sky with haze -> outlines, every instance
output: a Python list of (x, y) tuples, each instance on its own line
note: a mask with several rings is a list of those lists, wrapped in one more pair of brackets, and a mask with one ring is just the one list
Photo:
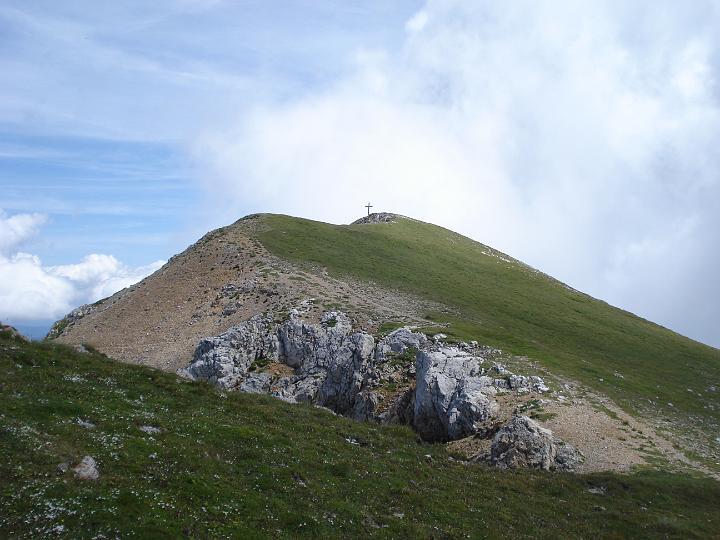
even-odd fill
[(0, 7), (0, 319), (32, 331), (83, 303), (92, 302), (142, 278), (208, 231), (253, 212), (277, 212), (345, 224), (362, 215), (368, 199), (377, 211), (392, 211), (448, 227), (503, 251), (583, 291), (708, 344), (720, 346), (720, 7), (712, 0), (554, 1), (286, 1), (160, 0), (152, 2), (26, 1), (5, 0)]

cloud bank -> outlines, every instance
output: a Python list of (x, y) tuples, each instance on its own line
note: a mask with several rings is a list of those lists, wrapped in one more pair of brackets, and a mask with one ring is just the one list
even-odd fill
[(206, 182), (216, 214), (229, 222), (242, 211), (276, 211), (346, 223), (357, 217), (369, 198), (378, 210), (395, 211), (450, 227), (509, 253), (585, 291), (706, 342), (720, 346), (720, 303), (707, 300), (720, 297), (720, 283), (715, 272), (720, 262), (720, 154), (715, 150), (720, 136), (720, 33), (720, 10), (710, 0), (683, 4), (672, 1), (634, 2), (468, 2), (431, 0), (406, 23), (404, 45), (400, 51), (368, 50), (358, 52), (352, 72), (325, 88), (289, 101), (264, 103), (244, 112), (232, 129), (208, 130), (196, 143), (195, 154), (206, 169)]
[(86, 255), (80, 263), (55, 266), (44, 266), (38, 256), (17, 250), (19, 246), (37, 234), (46, 217), (38, 214), (17, 214), (9, 217), (0, 211), (0, 320), (12, 321), (57, 319), (76, 307), (111, 295), (115, 292), (142, 279), (162, 266), (165, 261), (157, 261), (147, 266), (132, 268), (126, 266), (111, 255), (97, 254)]

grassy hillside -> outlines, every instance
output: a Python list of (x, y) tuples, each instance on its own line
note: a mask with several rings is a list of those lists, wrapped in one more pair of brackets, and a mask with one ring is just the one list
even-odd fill
[[(720, 527), (720, 484), (714, 481), (648, 471), (628, 476), (605, 474), (583, 476), (530, 472), (502, 472), (479, 465), (450, 461), (444, 446), (423, 444), (407, 429), (354, 422), (310, 406), (292, 406), (270, 397), (235, 393), (225, 396), (202, 384), (184, 382), (164, 372), (113, 362), (98, 354), (79, 353), (58, 344), (17, 342), (1, 331), (0, 335), (0, 538), (68, 537), (213, 538), (323, 538), (332, 537), (431, 538), (495, 537), (714, 538)], [(79, 481), (68, 471), (59, 474), (56, 467), (62, 462), (77, 463), (85, 454), (96, 458), (102, 474), (97, 481)], [(138, 428), (148, 425), (163, 430), (158, 434), (147, 434)], [(83, 427), (77, 420), (94, 424), (93, 428)]]
[(474, 339), (538, 359), (557, 372), (576, 378), (606, 393), (631, 410), (650, 409), (660, 414), (699, 417), (716, 432), (720, 393), (706, 391), (710, 385), (720, 386), (720, 351), (693, 341), (645, 320), (578, 292), (488, 247), (438, 226), (405, 219), (393, 224), (370, 224), (338, 226), (279, 215), (266, 215), (261, 218), (266, 227), (259, 235), (261, 242), (276, 255), (298, 262), (304, 261), (325, 266), (333, 274), (348, 274), (414, 293), (455, 308), (457, 317), (439, 313), (429, 314), (433, 319), (452, 323), (452, 333), (459, 337)]

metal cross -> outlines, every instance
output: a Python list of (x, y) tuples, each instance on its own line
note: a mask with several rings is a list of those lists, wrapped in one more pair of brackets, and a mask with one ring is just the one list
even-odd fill
[(365, 207), (367, 208), (368, 212), (368, 217), (370, 214), (370, 208), (372, 208), (372, 206), (369, 202)]

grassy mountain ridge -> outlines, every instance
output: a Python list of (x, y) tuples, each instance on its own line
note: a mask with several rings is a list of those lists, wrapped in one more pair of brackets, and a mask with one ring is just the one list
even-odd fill
[(711, 385), (720, 386), (720, 350), (707, 346), (577, 291), (493, 249), (441, 227), (405, 218), (393, 223), (335, 225), (286, 216), (265, 214), (258, 217), (262, 225), (257, 237), (273, 254), (297, 263), (324, 265), (331, 274), (352, 276), (409, 292), (450, 306), (452, 313), (428, 313), (430, 319), (451, 324), (449, 332), (458, 337), (473, 339), (539, 360), (554, 371), (575, 378), (605, 393), (630, 410), (641, 410), (671, 417), (700, 418), (716, 432), (720, 393), (707, 390)]
[[(21, 538), (55, 537), (76, 538), (120, 537), (163, 538), (331, 538), (364, 537), (391, 538), (590, 538), (712, 538), (720, 526), (720, 484), (713, 480), (646, 470), (628, 476), (609, 473), (586, 475), (556, 474), (531, 471), (501, 471), (478, 464), (466, 464), (451, 460), (445, 445), (422, 444), (408, 428), (354, 422), (308, 405), (289, 405), (271, 397), (238, 393), (221, 394), (205, 384), (186, 382), (158, 370), (114, 362), (95, 352), (83, 353), (55, 343), (28, 343), (0, 331), (0, 493), (0, 537)], [(102, 473), (97, 481), (82, 481), (56, 469), (59, 463), (77, 464), (84, 455), (94, 456)], [(159, 433), (143, 432), (144, 425), (159, 429)]]

